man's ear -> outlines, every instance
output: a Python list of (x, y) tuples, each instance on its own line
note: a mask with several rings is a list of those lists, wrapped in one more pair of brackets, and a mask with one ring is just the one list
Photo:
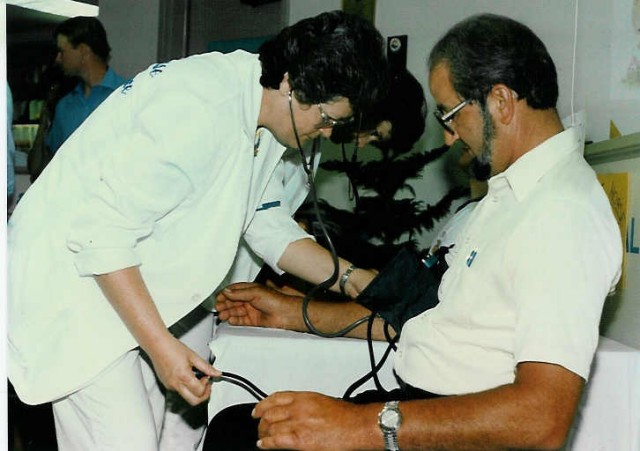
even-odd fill
[(509, 124), (513, 119), (516, 112), (516, 106), (518, 99), (517, 93), (504, 84), (495, 84), (492, 88), (487, 99), (493, 104), (491, 109), (494, 114), (494, 118), (504, 124)]
[(80, 43), (79, 45), (78, 43), (77, 49), (79, 49), (83, 57), (87, 57), (92, 51), (90, 47), (85, 43)]
[(286, 95), (292, 90), (291, 85), (290, 87), (288, 72), (285, 72), (285, 73), (281, 82), (280, 83), (279, 91), (283, 94)]

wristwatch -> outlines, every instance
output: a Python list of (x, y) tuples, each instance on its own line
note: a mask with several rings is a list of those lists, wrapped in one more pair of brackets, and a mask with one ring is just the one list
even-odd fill
[(378, 423), (384, 437), (385, 447), (385, 451), (400, 451), (398, 444), (397, 433), (402, 421), (402, 415), (399, 409), (399, 401), (390, 401), (385, 403), (383, 408), (378, 415)]

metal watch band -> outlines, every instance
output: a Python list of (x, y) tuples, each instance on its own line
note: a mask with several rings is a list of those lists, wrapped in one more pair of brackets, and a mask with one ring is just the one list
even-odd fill
[(385, 447), (385, 451), (400, 451), (400, 448), (398, 447), (397, 434), (396, 432), (388, 432), (384, 434)]
[(399, 422), (397, 426), (392, 429), (385, 427), (381, 424), (380, 425), (383, 434), (385, 447), (385, 451), (400, 451), (399, 444), (398, 446), (397, 430), (402, 421), (402, 417), (399, 411), (399, 401), (389, 401), (385, 403), (383, 410), (379, 413), (379, 421), (382, 416), (387, 412), (392, 411), (396, 411), (399, 416)]

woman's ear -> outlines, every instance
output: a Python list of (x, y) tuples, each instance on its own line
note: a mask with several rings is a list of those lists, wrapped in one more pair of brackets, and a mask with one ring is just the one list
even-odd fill
[(279, 91), (284, 94), (287, 95), (292, 89), (290, 85), (289, 80), (288, 72), (285, 72), (285, 73), (282, 80), (280, 84)]
[(507, 124), (511, 122), (516, 112), (516, 106), (518, 99), (517, 93), (504, 84), (497, 84), (492, 87), (488, 97), (492, 105), (491, 109), (494, 114), (494, 118), (503, 124)]

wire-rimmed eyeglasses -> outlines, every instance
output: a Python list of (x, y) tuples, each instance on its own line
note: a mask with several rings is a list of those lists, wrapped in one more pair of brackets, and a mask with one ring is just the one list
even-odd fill
[(466, 99), (463, 100), (451, 109), (445, 113), (441, 108), (436, 109), (433, 114), (444, 129), (451, 134), (456, 134), (453, 130), (449, 125), (459, 111), (472, 101)]
[(316, 127), (321, 128), (332, 128), (337, 126), (341, 126), (349, 124), (353, 122), (353, 116), (347, 118), (341, 119), (337, 119), (333, 118), (326, 113), (323, 108), (321, 104), (317, 104), (320, 112), (321, 118), (321, 123)]

